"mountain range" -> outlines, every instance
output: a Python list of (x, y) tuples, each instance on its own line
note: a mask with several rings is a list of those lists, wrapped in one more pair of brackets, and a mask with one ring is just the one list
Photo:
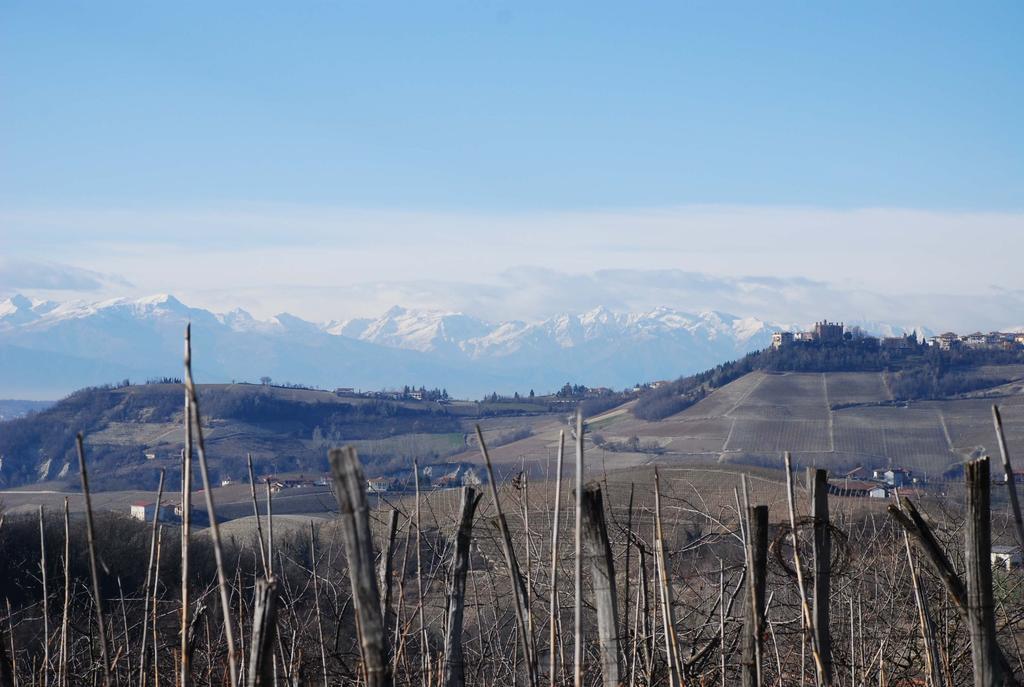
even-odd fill
[(170, 295), (87, 302), (42, 301), (17, 295), (0, 302), (0, 398), (56, 398), (82, 386), (166, 376), (181, 377), (183, 327), (191, 321), (196, 376), (202, 382), (255, 381), (267, 375), (277, 382), (299, 383), (327, 388), (342, 387), (377, 389), (409, 385), (445, 388), (454, 396), (476, 398), (494, 391), (504, 393), (553, 390), (568, 382), (617, 388), (702, 370), (769, 344), (772, 332), (791, 327), (714, 311), (691, 313), (664, 307), (642, 312), (615, 312), (601, 307), (579, 314), (563, 314), (536, 322), (489, 322), (461, 313), (392, 308), (379, 317), (315, 323), (286, 313), (260, 320), (241, 309), (220, 314), (187, 305)]

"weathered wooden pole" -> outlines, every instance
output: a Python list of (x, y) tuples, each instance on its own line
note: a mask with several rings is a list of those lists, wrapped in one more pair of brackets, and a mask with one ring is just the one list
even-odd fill
[(76, 447), (79, 463), (82, 488), (86, 511), (86, 525), (87, 541), (91, 578), (99, 637), (102, 666), (102, 684), (106, 687), (110, 687), (111, 678), (102, 599), (97, 567), (94, 524), (82, 434), (79, 432), (76, 437)]
[(967, 508), (965, 561), (968, 620), (971, 641), (974, 681), (975, 687), (996, 687), (1002, 684), (1003, 672), (1000, 660), (995, 628), (991, 556), (990, 473), (989, 459), (985, 457), (966, 464)]
[(560, 616), (558, 594), (558, 555), (561, 497), (561, 481), (563, 469), (564, 451), (564, 430), (560, 430), (559, 435), (559, 442), (557, 456), (551, 551), (550, 589), (549, 612), (549, 687), (555, 687), (557, 679), (556, 670), (556, 663), (561, 643), (561, 638), (558, 631)]
[[(768, 538), (768, 506), (753, 506), (748, 509), (748, 531), (745, 546), (748, 571), (744, 581), (747, 589), (742, 641), (742, 657), (741, 684), (745, 687), (760, 687), (761, 683), (762, 628), (764, 616)], [(722, 600), (724, 607), (724, 587)]]
[(384, 541), (384, 546), (379, 564), (379, 581), (381, 597), (381, 613), (386, 634), (391, 618), (394, 614), (392, 608), (392, 588), (394, 543), (396, 538), (398, 519), (398, 513), (397, 509), (391, 509), (389, 513), (386, 528), (386, 537)]
[(251, 636), (249, 670), (246, 682), (247, 687), (268, 687), (275, 684), (273, 663), (274, 645), (277, 633), (277, 581), (273, 578), (268, 579), (261, 577), (256, 582), (254, 595), (253, 624)]
[(462, 634), (467, 570), (469, 563), (472, 526), (475, 511), (481, 496), (471, 487), (463, 487), (461, 491), (459, 523), (454, 540), (454, 554), (448, 592), (449, 604), (444, 649), (443, 681), (444, 687), (461, 687), (464, 683), (464, 660)]
[[(966, 586), (954, 569), (952, 563), (911, 500), (903, 496), (901, 500), (902, 509), (894, 504), (888, 506), (888, 512), (906, 531), (925, 555), (925, 560), (944, 586), (964, 624), (970, 626), (968, 593)], [(994, 649), (1001, 673), (1005, 675), (1012, 674), (1012, 669), (1001, 649), (996, 644)]]
[(619, 648), (616, 589), (613, 556), (608, 536), (601, 490), (599, 484), (591, 483), (584, 488), (582, 495), (582, 537), (585, 554), (589, 558), (595, 607), (597, 612), (602, 675), (604, 687), (618, 687), (621, 679)]
[(814, 558), (813, 603), (814, 630), (821, 661), (823, 683), (827, 685), (832, 683), (833, 672), (829, 606), (830, 601), (831, 549), (831, 530), (828, 500), (828, 478), (827, 471), (823, 469), (814, 469), (811, 481), (811, 515), (813, 519), (813, 554)]
[(501, 539), (502, 551), (508, 571), (515, 601), (517, 629), (524, 661), (526, 665), (528, 684), (532, 687), (538, 687), (538, 676), (535, 649), (529, 629), (527, 592), (513, 547), (510, 531), (500, 503), (493, 468), (480, 428), (478, 424), (475, 429), (481, 452), (487, 469), (489, 490), (495, 507)]
[(331, 449), (329, 456), (340, 513), (341, 534), (347, 557), (362, 656), (365, 667), (367, 687), (391, 687), (392, 677), (387, 652), (377, 579), (374, 573), (374, 555), (366, 493), (366, 481), (354, 448)]
[(1015, 478), (1003, 429), (1001, 416), (997, 406), (993, 404), (992, 409), (994, 426), (1000, 451), (1012, 514), (1014, 518), (1015, 532), (1018, 545), (1024, 552), (1024, 517), (1021, 510), (1016, 489)]
[(583, 422), (581, 411), (577, 410), (575, 419), (576, 429), (576, 458), (575, 481), (574, 540), (574, 687), (583, 687), (584, 654), (583, 649), (582, 618), (582, 505), (584, 458)]

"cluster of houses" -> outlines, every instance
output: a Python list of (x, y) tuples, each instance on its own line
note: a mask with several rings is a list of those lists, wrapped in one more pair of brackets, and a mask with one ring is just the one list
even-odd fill
[(941, 350), (973, 349), (978, 350), (1018, 350), (1024, 347), (1024, 333), (1016, 332), (991, 332), (986, 334), (980, 332), (964, 335), (960, 335), (950, 331), (928, 339), (929, 345), (935, 346)]
[(893, 490), (906, 487), (923, 485), (924, 481), (914, 476), (911, 471), (897, 467), (873, 469), (869, 478), (864, 468), (858, 467), (845, 475), (843, 479), (829, 481), (829, 491), (837, 496), (879, 498), (889, 498)]
[(431, 401), (443, 405), (451, 402), (446, 390), (406, 387), (400, 390), (359, 390), (349, 387), (339, 387), (334, 390), (334, 394), (339, 397), (358, 398), (398, 401)]
[[(465, 464), (458, 464), (453, 468), (449, 466), (426, 466), (420, 469), (420, 489), (446, 489), (464, 486), (477, 486), (484, 483), (478, 468)], [(411, 472), (398, 476), (381, 476), (367, 479), (367, 488), (370, 493), (377, 493), (410, 491), (415, 488), (415, 476)], [(440, 474), (442, 467), (447, 468), (447, 472)]]

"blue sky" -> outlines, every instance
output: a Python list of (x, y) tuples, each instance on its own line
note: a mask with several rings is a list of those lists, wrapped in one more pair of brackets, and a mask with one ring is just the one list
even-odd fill
[(372, 207), (522, 210), (721, 203), (1019, 210), (1024, 200), (1024, 139), (1019, 123), (1024, 103), (1024, 6), (1020, 3), (321, 3), (54, 3), (6, 1), (0, 13), (3, 155), (2, 198), (6, 203), (53, 206), (214, 204), (253, 200)]
[[(911, 255), (912, 246), (935, 236), (928, 222), (901, 223), (909, 211), (978, 231), (992, 246), (972, 246), (962, 266), (966, 271), (986, 269), (982, 287), (1024, 288), (1006, 255), (1024, 226), (1024, 77), (1024, 3), (1003, 3), (500, 3), (6, 2), (0, 7), (0, 233), (13, 257), (114, 274), (141, 290), (179, 291), (187, 286), (152, 268), (155, 243), (186, 252), (233, 246), (242, 254), (291, 240), (300, 251), (270, 282), (315, 288), (343, 283), (321, 275), (307, 283), (287, 275), (303, 270), (302, 258), (360, 235), (362, 267), (393, 281), (413, 269), (422, 278), (457, 278), (458, 265), (473, 262), (472, 241), (485, 248), (538, 225), (570, 234), (555, 250), (582, 248), (588, 262), (565, 267), (574, 273), (621, 266), (663, 268), (853, 280), (859, 287), (908, 289), (962, 259), (954, 239)], [(812, 241), (797, 262), (772, 265), (773, 253), (731, 260), (728, 240), (686, 254), (701, 230), (689, 208), (712, 206), (734, 212), (736, 244), (763, 235), (799, 245), (810, 235), (833, 232), (836, 238)], [(885, 263), (900, 279), (873, 274), (848, 259), (850, 217), (876, 209), (892, 211), (873, 228), (909, 234), (907, 253)], [(203, 286), (207, 293), (255, 286), (260, 274), (229, 270)], [(681, 212), (676, 242), (663, 251), (672, 226), (643, 233), (650, 213)], [(509, 250), (507, 259), (485, 262), (491, 274), (527, 263), (553, 269), (560, 265)], [(616, 218), (624, 240), (595, 244), (589, 227)], [(394, 260), (410, 233), (436, 235), (412, 259)], [(831, 260), (841, 263), (823, 275), (799, 267)], [(631, 231), (648, 257), (629, 263)], [(427, 219), (397, 232), (394, 215)], [(244, 221), (251, 216), (272, 217), (275, 223)]]

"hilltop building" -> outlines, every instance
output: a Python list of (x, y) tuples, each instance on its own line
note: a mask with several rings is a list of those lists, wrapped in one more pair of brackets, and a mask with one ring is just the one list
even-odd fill
[(843, 342), (844, 338), (844, 324), (840, 323), (828, 322), (826, 319), (821, 322), (816, 322), (813, 331), (813, 340), (825, 344), (838, 344)]
[(791, 332), (782, 331), (773, 333), (772, 338), (772, 348), (779, 349), (792, 343), (794, 339), (794, 334)]

